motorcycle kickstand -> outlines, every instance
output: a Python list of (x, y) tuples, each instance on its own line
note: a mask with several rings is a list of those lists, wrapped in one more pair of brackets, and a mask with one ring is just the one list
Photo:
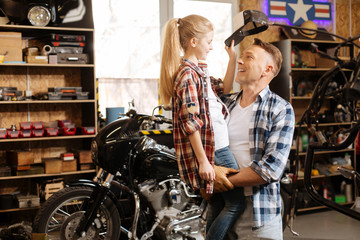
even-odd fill
[(291, 211), (291, 213), (289, 217), (288, 227), (289, 227), (291, 233), (295, 236), (297, 236), (301, 235), (293, 230), (294, 216), (294, 207)]

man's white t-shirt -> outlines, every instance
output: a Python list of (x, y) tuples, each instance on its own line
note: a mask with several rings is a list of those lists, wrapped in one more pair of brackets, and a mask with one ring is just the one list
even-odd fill
[[(249, 131), (251, 118), (253, 114), (253, 103), (243, 109), (238, 102), (234, 108), (231, 112), (230, 117), (228, 124), (229, 143), (229, 147), (235, 158), (238, 164), (240, 169), (250, 166), (252, 162), (250, 157), (249, 142)], [(252, 195), (252, 187), (244, 187), (244, 193), (246, 197)]]

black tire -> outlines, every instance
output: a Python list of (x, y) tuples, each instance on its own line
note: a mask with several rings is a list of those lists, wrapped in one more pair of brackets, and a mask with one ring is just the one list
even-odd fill
[(290, 200), (289, 195), (286, 191), (282, 190), (280, 190), (280, 193), (282, 205), (281, 211), (282, 219), (282, 227), (283, 231), (284, 231), (287, 225), (289, 213), (290, 209), (289, 210), (290, 204)]
[[(92, 188), (83, 186), (77, 186), (75, 187), (68, 187), (59, 191), (49, 198), (41, 208), (34, 220), (33, 225), (33, 232), (38, 233), (48, 233), (48, 240), (67, 239), (64, 234), (65, 231), (70, 232), (71, 226), (84, 212), (80, 210), (84, 199), (89, 198), (93, 190)], [(118, 240), (120, 236), (120, 230), (121, 222), (119, 214), (115, 205), (110, 198), (106, 198), (100, 208), (98, 212), (101, 228), (99, 230), (94, 227), (89, 229), (85, 239), (95, 239)], [(71, 218), (73, 222), (69, 224)], [(99, 221), (97, 223), (99, 227)]]

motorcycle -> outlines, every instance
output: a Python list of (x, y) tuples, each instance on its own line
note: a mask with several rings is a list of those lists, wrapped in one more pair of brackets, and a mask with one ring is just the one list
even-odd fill
[[(150, 131), (140, 131), (172, 121), (160, 115), (151, 116), (139, 114), (134, 110), (130, 110), (125, 117), (118, 119), (102, 128), (91, 143), (92, 160), (98, 169), (93, 181), (87, 180), (79, 180), (70, 184), (50, 197), (40, 209), (33, 223), (33, 232), (47, 233), (49, 239), (170, 239), (203, 239), (203, 223), (202, 218), (203, 208), (201, 195), (194, 191), (180, 178), (177, 165), (175, 152), (172, 146), (172, 134), (154, 134), (153, 138), (146, 134)], [(162, 130), (167, 133), (171, 130)]]

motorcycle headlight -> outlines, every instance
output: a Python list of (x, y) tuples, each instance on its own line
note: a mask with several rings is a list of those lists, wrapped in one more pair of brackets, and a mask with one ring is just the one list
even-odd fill
[(98, 152), (98, 146), (96, 140), (93, 140), (91, 144), (91, 157), (93, 162), (97, 162)]
[(27, 16), (30, 23), (34, 26), (45, 26), (50, 22), (51, 16), (50, 12), (46, 7), (40, 6), (35, 6), (31, 8), (30, 9), (28, 12), (28, 16)]

